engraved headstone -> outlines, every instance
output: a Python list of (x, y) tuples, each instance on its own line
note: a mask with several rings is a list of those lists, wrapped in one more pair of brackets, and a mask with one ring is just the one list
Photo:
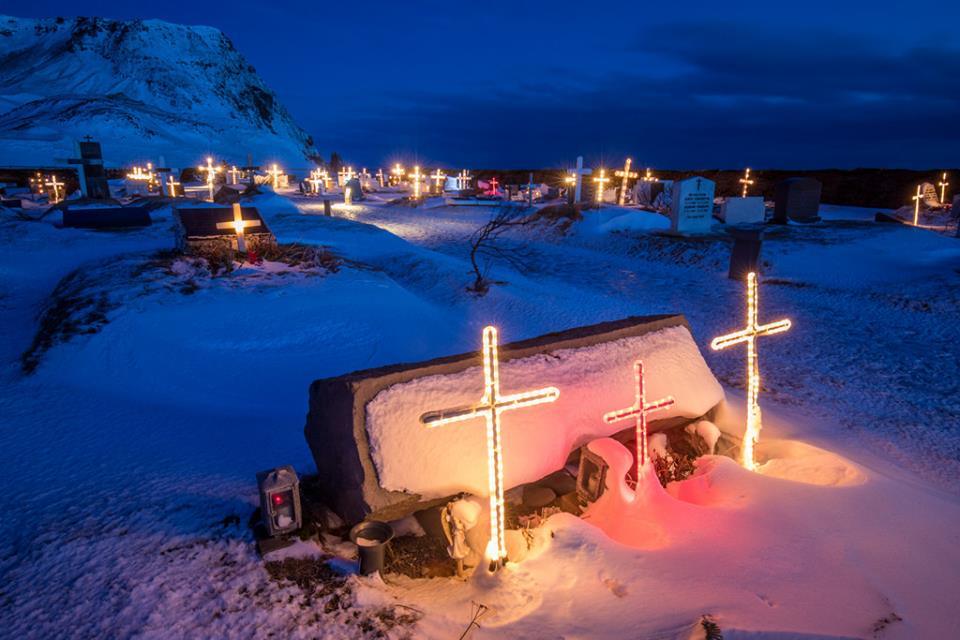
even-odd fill
[(715, 189), (715, 183), (708, 179), (697, 176), (674, 182), (672, 192), (672, 199), (670, 213), (672, 231), (678, 233), (704, 233), (709, 232), (712, 224), (713, 204)]

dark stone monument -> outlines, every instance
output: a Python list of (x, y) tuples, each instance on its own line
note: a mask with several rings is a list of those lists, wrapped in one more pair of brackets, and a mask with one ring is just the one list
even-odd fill
[(214, 195), (213, 201), (218, 204), (231, 204), (240, 202), (240, 191), (224, 184)]
[(739, 229), (731, 228), (726, 231), (734, 238), (734, 244), (731, 253), (731, 257), (728, 274), (729, 279), (744, 281), (749, 272), (759, 272), (759, 258), (762, 242), (762, 229)]
[[(202, 254), (215, 253), (225, 250), (237, 250), (237, 235), (233, 207), (193, 207), (193, 208), (175, 208), (175, 216), (178, 222), (176, 233), (176, 247), (186, 253)], [(246, 248), (259, 253), (264, 249), (276, 245), (276, 239), (255, 207), (241, 207), (241, 217), (244, 223), (244, 236)]]
[(8, 208), (22, 208), (22, 200), (19, 198), (0, 198), (0, 206)]
[(775, 205), (773, 222), (777, 224), (785, 224), (790, 220), (798, 222), (815, 222), (820, 220), (819, 209), (822, 186), (820, 182), (812, 178), (797, 177), (784, 180), (777, 184), (775, 190)]
[(142, 206), (112, 207), (84, 208), (73, 209), (68, 206), (63, 211), (62, 226), (70, 228), (101, 229), (118, 229), (144, 227), (152, 224), (148, 207)]
[(110, 197), (109, 185), (103, 163), (102, 152), (100, 143), (91, 140), (88, 135), (86, 140), (77, 142), (77, 147), (79, 158), (69, 159), (67, 163), (79, 165), (79, 181), (83, 197), (94, 199), (105, 199)]
[(363, 201), (364, 196), (360, 181), (358, 178), (352, 178), (345, 184), (345, 189), (350, 189), (351, 201), (354, 202)]

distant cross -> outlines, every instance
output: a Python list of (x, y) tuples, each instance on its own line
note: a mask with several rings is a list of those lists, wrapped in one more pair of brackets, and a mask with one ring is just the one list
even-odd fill
[(458, 189), (462, 191), (470, 188), (470, 184), (472, 177), (467, 170), (463, 169), (457, 176), (457, 181)]
[(442, 193), (442, 186), (446, 178), (446, 174), (442, 172), (440, 168), (437, 168), (435, 172), (430, 177), (434, 183), (434, 190), (438, 193)]
[(321, 192), (321, 186), (324, 182), (318, 173), (311, 173), (310, 177), (306, 182), (311, 185), (311, 191), (315, 194), (319, 195)]
[(916, 195), (912, 198), (915, 202), (915, 209), (913, 223), (914, 226), (918, 226), (919, 215), (919, 211), (920, 203), (922, 199), (921, 189), (921, 185), (918, 185), (917, 188)]
[(622, 178), (620, 192), (618, 202), (619, 206), (624, 206), (626, 202), (626, 195), (628, 187), (628, 180), (639, 177), (639, 174), (630, 170), (632, 162), (632, 159), (628, 157), (625, 161), (624, 168), (615, 172), (615, 176)]
[(148, 174), (144, 172), (142, 167), (138, 165), (135, 165), (131, 173), (126, 174), (127, 179), (138, 181), (143, 181), (148, 179), (147, 175)]
[(35, 188), (38, 194), (42, 194), (44, 191), (44, 179), (41, 173), (37, 172), (34, 177), (30, 177), (30, 182), (31, 186)]
[[(941, 187), (940, 204), (946, 204), (945, 195), (945, 191), (946, 187), (950, 184), (947, 180), (947, 174), (945, 171), (942, 175), (941, 181), (937, 185)], [(953, 214), (956, 215), (956, 213)]]
[(753, 185), (755, 181), (750, 178), (750, 168), (746, 168), (745, 173), (743, 178), (739, 179), (739, 182), (743, 185), (742, 192), (742, 196), (743, 198), (747, 197), (748, 190), (749, 186)]
[(168, 191), (169, 197), (177, 197), (177, 187), (181, 185), (175, 178), (171, 172), (167, 179), (166, 184)]
[(528, 206), (533, 207), (533, 192), (536, 185), (534, 184), (533, 179), (533, 173), (530, 171), (527, 186), (526, 184), (527, 192)]
[(322, 170), (319, 174), (319, 176), (323, 181), (325, 190), (329, 190), (330, 186), (331, 179), (329, 174), (326, 170)]
[(419, 200), (421, 196), (421, 182), (424, 177), (423, 174), (421, 174), (419, 165), (415, 165), (414, 171), (406, 176), (413, 179), (413, 187), (414, 189), (413, 198)]
[(271, 178), (273, 189), (275, 190), (279, 189), (280, 184), (280, 178), (283, 174), (283, 171), (278, 168), (277, 164), (273, 164), (270, 171), (266, 172)]
[(357, 175), (360, 179), (362, 186), (368, 186), (371, 178), (372, 177), (365, 167), (363, 167), (361, 173)]
[(503, 457), (501, 433), (501, 415), (507, 411), (556, 401), (561, 393), (556, 387), (549, 387), (507, 395), (501, 395), (500, 385), (497, 328), (488, 325), (483, 331), (483, 356), (484, 394), (476, 404), (425, 413), (419, 419), (426, 427), (436, 427), (480, 417), (486, 421), (490, 515), (490, 539), (486, 552), (491, 571), (500, 568), (508, 560), (504, 534), (505, 524), (503, 475)]
[(56, 203), (61, 200), (60, 191), (60, 187), (64, 187), (64, 183), (58, 181), (55, 174), (51, 174), (50, 180), (45, 182), (45, 186), (52, 187), (53, 191), (53, 202)]
[(645, 176), (641, 179), (646, 182), (658, 182), (660, 179), (652, 175), (652, 170), (648, 167), (645, 172)]
[(231, 179), (231, 184), (235, 185), (238, 184), (238, 177), (241, 172), (235, 165), (229, 170), (229, 172)]
[(346, 181), (348, 182), (353, 178), (356, 176), (355, 172), (353, 171), (352, 166), (348, 166), (346, 172)]
[(397, 163), (392, 170), (391, 173), (395, 180), (395, 184), (399, 185), (402, 181), (405, 175), (405, 171), (401, 164)]
[(719, 350), (745, 342), (747, 346), (747, 421), (742, 448), (742, 465), (749, 470), (755, 469), (754, 446), (759, 439), (759, 434), (762, 427), (761, 415), (758, 401), (760, 386), (756, 338), (784, 332), (790, 329), (792, 323), (788, 318), (763, 325), (758, 323), (758, 291), (757, 276), (755, 272), (749, 272), (747, 278), (747, 300), (746, 327), (738, 331), (715, 338), (711, 343), (711, 349)]
[(382, 168), (379, 168), (376, 175), (377, 180), (380, 187), (383, 188), (385, 185), (385, 177)]
[(495, 175), (490, 181), (491, 195), (497, 195), (499, 183)]
[(198, 171), (205, 172), (207, 173), (206, 180), (208, 186), (210, 202), (212, 202), (214, 198), (214, 194), (215, 174), (222, 169), (219, 167), (215, 167), (212, 163), (212, 157), (208, 156), (206, 160), (207, 162), (206, 167), (202, 166), (198, 167)]
[(627, 408), (606, 413), (603, 417), (604, 422), (608, 424), (635, 417), (637, 445), (638, 485), (648, 470), (650, 460), (648, 448), (647, 415), (671, 406), (675, 403), (674, 399), (671, 395), (651, 402), (646, 401), (643, 364), (641, 360), (637, 360), (634, 364), (634, 370), (636, 385), (634, 404)]
[(598, 183), (596, 201), (598, 205), (602, 204), (603, 200), (604, 183), (610, 182), (610, 178), (607, 178), (605, 174), (605, 169), (601, 167), (599, 171), (599, 175), (592, 180), (596, 183)]
[(575, 169), (571, 169), (569, 173), (573, 175), (575, 179), (575, 187), (574, 202), (577, 203), (581, 201), (582, 181), (583, 176), (592, 174), (592, 169), (586, 168), (583, 167), (583, 157), (578, 155)]
[(238, 252), (242, 253), (246, 253), (245, 238), (245, 227), (257, 227), (261, 226), (260, 220), (244, 220), (242, 216), (242, 210), (239, 203), (232, 204), (234, 220), (230, 222), (217, 223), (216, 227), (219, 229), (232, 229), (236, 232), (237, 240)]

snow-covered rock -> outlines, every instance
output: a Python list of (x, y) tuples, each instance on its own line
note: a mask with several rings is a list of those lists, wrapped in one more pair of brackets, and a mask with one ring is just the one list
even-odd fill
[(0, 162), (10, 165), (47, 164), (74, 156), (74, 141), (88, 135), (102, 142), (107, 165), (164, 158), (168, 166), (194, 166), (203, 152), (237, 164), (245, 163), (248, 152), (256, 162), (276, 161), (292, 164), (316, 154), (311, 137), (300, 127), (222, 31), (209, 27), (177, 25), (157, 20), (124, 21), (86, 17), (35, 19), (0, 16)]

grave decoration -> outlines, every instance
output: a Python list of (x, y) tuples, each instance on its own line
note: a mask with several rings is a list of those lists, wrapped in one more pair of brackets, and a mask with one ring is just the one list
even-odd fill
[(401, 184), (406, 174), (405, 170), (401, 164), (396, 163), (393, 168), (390, 175), (391, 181), (391, 186), (397, 186)]
[(747, 345), (747, 408), (746, 427), (742, 443), (741, 458), (742, 466), (749, 470), (755, 470), (756, 466), (754, 451), (754, 445), (758, 442), (762, 423), (761, 413), (758, 401), (760, 388), (760, 382), (756, 342), (758, 337), (781, 333), (790, 329), (792, 324), (788, 318), (761, 325), (758, 321), (758, 293), (757, 274), (751, 271), (747, 276), (746, 328), (712, 339), (711, 349), (720, 350), (743, 343)]
[(556, 401), (560, 395), (559, 389), (551, 387), (505, 395), (501, 394), (500, 385), (498, 343), (498, 333), (496, 327), (488, 326), (483, 330), (483, 346), (482, 350), (484, 393), (478, 402), (468, 405), (425, 413), (420, 418), (421, 423), (428, 427), (436, 427), (480, 417), (486, 421), (487, 456), (489, 485), (490, 521), (491, 532), (486, 554), (492, 572), (502, 566), (508, 559), (504, 535), (505, 525), (503, 450), (501, 427), (501, 416), (504, 412)]
[(751, 179), (750, 174), (751, 170), (750, 168), (746, 168), (743, 179), (742, 177), (739, 181), (742, 185), (742, 192), (741, 197), (746, 198), (748, 194), (748, 188), (754, 184), (755, 180)]
[(918, 185), (916, 190), (916, 194), (912, 198), (915, 204), (914, 209), (913, 222), (913, 226), (918, 226), (920, 205), (923, 199), (922, 190), (922, 185)]
[(280, 188), (281, 184), (281, 177), (285, 175), (282, 169), (278, 168), (278, 164), (272, 164), (271, 169), (267, 173), (271, 181), (271, 185), (275, 191)]
[[(443, 506), (463, 492), (486, 498), (499, 492), (491, 483), (490, 466), (502, 466), (494, 481), (505, 491), (552, 476), (577, 457), (581, 444), (595, 438), (618, 435), (629, 441), (636, 429), (602, 421), (601, 416), (637, 392), (632, 377), (622, 375), (640, 358), (646, 367), (645, 392), (653, 399), (672, 394), (676, 403), (658, 412), (646, 425), (650, 433), (682, 427), (693, 421), (712, 417), (723, 396), (722, 388), (708, 368), (681, 315), (632, 318), (572, 329), (510, 344), (498, 345), (495, 374), (492, 349), (494, 334), (486, 332), (487, 368), (483, 367), (483, 354), (470, 353), (422, 362), (383, 367), (315, 381), (310, 387), (309, 411), (304, 432), (316, 464), (319, 489), (325, 502), (349, 524), (368, 519), (392, 521), (423, 509)], [(500, 434), (491, 433), (489, 442), (480, 428), (424, 428), (421, 418), (431, 426), (452, 419), (486, 418), (491, 405), (518, 390), (543, 389), (545, 381), (563, 391), (557, 396), (547, 392), (514, 398), (520, 406), (535, 396), (542, 402), (534, 409), (497, 411)], [(482, 383), (495, 377), (505, 386), (489, 393)], [(424, 415), (425, 411), (445, 407), (465, 407), (464, 412), (447, 411)], [(488, 445), (499, 450), (500, 462), (487, 457)]]
[(712, 223), (715, 183), (705, 178), (696, 176), (684, 180), (680, 180), (673, 183), (670, 213), (671, 229), (674, 233), (708, 233), (711, 229)]
[(438, 194), (442, 193), (443, 185), (446, 179), (446, 174), (442, 170), (438, 168), (434, 173), (429, 176), (433, 183), (433, 189), (434, 193)]
[(458, 186), (458, 190), (463, 191), (470, 189), (471, 185), (472, 177), (467, 170), (463, 169), (458, 175), (457, 178)]
[(789, 220), (805, 223), (816, 222), (820, 220), (819, 209), (822, 186), (820, 182), (812, 178), (804, 178), (799, 177), (785, 179), (776, 185), (775, 192), (774, 224), (786, 224)]
[(606, 177), (605, 168), (601, 167), (599, 170), (599, 175), (593, 178), (593, 182), (597, 183), (596, 192), (596, 203), (598, 207), (603, 204), (604, 184), (611, 181)]
[(378, 168), (376, 175), (377, 181), (380, 188), (383, 188), (385, 185), (385, 176), (382, 168)]
[(58, 203), (63, 199), (63, 195), (60, 189), (65, 186), (65, 183), (59, 182), (57, 179), (56, 174), (51, 174), (49, 179), (43, 183), (46, 186), (51, 188), (50, 199), (50, 203)]
[(222, 171), (222, 167), (215, 166), (212, 161), (212, 157), (208, 156), (206, 159), (206, 165), (197, 167), (197, 171), (206, 173), (206, 182), (208, 189), (208, 199), (212, 202), (214, 199), (215, 191), (214, 187), (217, 173)]
[(592, 174), (592, 169), (583, 167), (583, 156), (578, 156), (577, 159), (575, 168), (568, 171), (571, 176), (573, 176), (574, 192), (574, 203), (578, 203), (581, 201), (582, 185), (582, 180), (583, 176)]
[(176, 229), (176, 247), (187, 254), (202, 255), (218, 255), (225, 251), (254, 251), (261, 254), (265, 248), (276, 246), (276, 239), (255, 207), (243, 207), (238, 203), (234, 203), (232, 207), (209, 207), (175, 208), (175, 216), (178, 222)]
[(626, 203), (626, 196), (628, 189), (628, 181), (631, 179), (638, 178), (639, 174), (630, 170), (632, 159), (628, 156), (625, 161), (624, 168), (615, 172), (616, 176), (621, 178), (621, 185), (618, 200), (619, 206), (624, 206)]
[(239, 182), (239, 177), (242, 172), (238, 169), (236, 165), (233, 165), (229, 171), (227, 172), (230, 176), (230, 183), (233, 185), (237, 185)]
[(293, 467), (289, 465), (280, 467), (256, 473), (261, 512), (261, 518), (268, 535), (272, 537), (289, 533), (298, 530), (302, 523), (302, 513), (299, 488), (299, 479)]
[(934, 185), (928, 182), (922, 183), (923, 204), (930, 209), (938, 209), (941, 205), (940, 198)]
[(652, 169), (648, 167), (645, 172), (645, 175), (643, 176), (642, 181), (647, 182), (659, 182), (659, 178), (655, 177), (652, 173)]
[(170, 173), (167, 178), (166, 185), (167, 193), (168, 197), (175, 198), (183, 194), (180, 182), (175, 179), (173, 173)]
[(937, 185), (941, 187), (940, 196), (940, 205), (946, 205), (946, 187), (950, 184), (947, 180), (948, 175), (947, 172), (943, 172), (941, 180)]
[(412, 199), (417, 200), (421, 199), (421, 184), (425, 177), (420, 171), (419, 165), (416, 165), (413, 172), (407, 175), (407, 177), (412, 179), (412, 184), (413, 190)]

